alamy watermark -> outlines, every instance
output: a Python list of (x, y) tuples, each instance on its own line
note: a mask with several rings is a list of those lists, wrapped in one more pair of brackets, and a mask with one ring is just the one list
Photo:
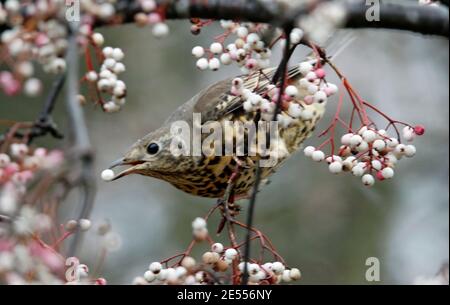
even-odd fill
[(66, 8), (65, 13), (65, 17), (68, 22), (79, 22), (80, 20), (81, 11), (80, 4), (80, 0), (65, 0), (65, 4)]
[(280, 138), (278, 126), (278, 121), (259, 121), (256, 123), (253, 121), (244, 122), (238, 121), (209, 121), (202, 124), (201, 114), (193, 113), (192, 127), (187, 121), (177, 121), (172, 123), (170, 129), (171, 137), (170, 150), (171, 154), (177, 157), (182, 155), (185, 156), (234, 156), (238, 157), (243, 156), (257, 156), (261, 157), (258, 164), (262, 167), (273, 167), (278, 163), (278, 159), (287, 156), (288, 152), (285, 146), (284, 141)]
[(366, 0), (366, 6), (370, 6), (369, 7), (366, 11), (365, 17), (368, 22), (378, 22), (381, 20), (380, 17), (380, 0)]
[(378, 258), (376, 257), (370, 257), (366, 259), (365, 265), (368, 267), (365, 274), (365, 278), (367, 282), (379, 282), (380, 280), (380, 262)]

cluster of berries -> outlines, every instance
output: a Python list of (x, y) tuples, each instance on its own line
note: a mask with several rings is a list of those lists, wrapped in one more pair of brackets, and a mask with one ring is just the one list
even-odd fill
[[(32, 15), (44, 17), (47, 13), (55, 11), (55, 6), (62, 6), (55, 1), (26, 1), (8, 0), (0, 5), (0, 26), (6, 26), (6, 29), (2, 31), (0, 38), (1, 61), (7, 64), (8, 70), (0, 71), (0, 89), (7, 95), (11, 96), (22, 92), (29, 96), (33, 97), (39, 95), (42, 90), (42, 82), (35, 77), (35, 68), (32, 61), (37, 61), (45, 72), (55, 74), (63, 72), (66, 68), (66, 63), (63, 57), (66, 51), (67, 45), (67, 29), (64, 24), (54, 19), (41, 18), (34, 28), (30, 28), (26, 22)], [(25, 13), (26, 18), (22, 17)]]
[[(325, 106), (329, 97), (337, 93), (338, 89), (336, 85), (325, 81), (326, 74), (323, 68), (315, 67), (312, 62), (307, 61), (299, 64), (298, 68), (302, 76), (297, 84), (293, 84), (286, 87), (283, 93), (281, 107), (281, 111), (278, 115), (277, 120), (284, 129), (299, 119), (306, 121), (312, 119), (315, 107), (311, 105), (320, 104)], [(276, 108), (276, 104), (279, 100), (280, 89), (274, 85), (268, 85), (266, 90), (261, 93), (257, 93), (249, 89), (245, 88), (243, 78), (237, 78), (232, 81), (231, 94), (238, 96), (242, 96), (244, 101), (243, 107), (246, 112), (251, 112), (260, 111), (262, 120), (271, 121)], [(263, 77), (258, 75), (258, 72), (254, 72), (257, 77)]]
[[(228, 274), (233, 278), (241, 278), (244, 272), (245, 266), (239, 247), (225, 247), (222, 243), (214, 242), (208, 234), (207, 223), (205, 219), (198, 217), (192, 223), (193, 234), (195, 242), (208, 241), (210, 245), (210, 249), (202, 254), (200, 262), (198, 262), (192, 257), (188, 253), (184, 253), (179, 261), (170, 267), (168, 265), (168, 260), (161, 262), (152, 262), (143, 276), (136, 277), (133, 282), (135, 284), (143, 285), (155, 282), (161, 284), (184, 284), (188, 285), (201, 284), (212, 284), (217, 283), (218, 278), (224, 284), (229, 278)], [(300, 270), (296, 268), (289, 269), (281, 262), (277, 261), (264, 263), (251, 260), (247, 265), (247, 270), (249, 277), (249, 284), (278, 284), (282, 282), (290, 282), (301, 278)]]
[[(18, 94), (22, 92), (29, 96), (37, 96), (42, 93), (43, 84), (35, 75), (36, 70), (35, 63), (39, 64), (44, 72), (56, 74), (63, 73), (66, 69), (67, 64), (65, 59), (69, 35), (66, 22), (59, 17), (66, 15), (68, 7), (64, 1), (54, 0), (23, 1), (13, 0), (6, 0), (0, 4), (0, 26), (2, 30), (0, 37), (0, 60), (5, 63), (7, 68), (0, 71), (0, 91), (10, 96)], [(84, 79), (95, 84), (100, 92), (108, 93), (112, 96), (112, 100), (106, 102), (100, 101), (104, 111), (109, 112), (116, 112), (125, 102), (126, 87), (123, 82), (117, 79), (118, 75), (126, 70), (122, 62), (123, 52), (119, 49), (105, 47), (101, 56), (101, 67), (100, 72), (95, 72), (92, 64), (88, 65), (88, 71)], [(114, 21), (118, 13), (117, 8), (118, 0), (96, 0), (94, 1), (84, 1), (80, 8), (80, 23), (77, 40), (81, 48), (87, 48), (90, 43), (95, 47), (100, 47), (105, 43), (102, 34), (92, 32), (93, 25), (99, 20), (106, 23)], [(149, 24), (153, 25), (152, 32), (157, 37), (167, 36), (169, 32), (168, 26), (164, 22), (164, 9), (153, 0), (140, 0), (141, 11), (134, 16), (138, 25)], [(80, 95), (79, 99), (83, 104), (87, 98)]]
[[(215, 272), (223, 273), (232, 268), (233, 260), (238, 261), (236, 249), (229, 248), (223, 252), (218, 252), (217, 248), (222, 244), (213, 244), (214, 250), (206, 252), (202, 255), (202, 263), (197, 263), (195, 259), (189, 256), (184, 257), (179, 266), (175, 267), (163, 268), (162, 264), (158, 262), (153, 262), (149, 265), (149, 269), (144, 274), (144, 276), (135, 278), (133, 283), (139, 285), (144, 285), (155, 282), (159, 283), (177, 285), (183, 284), (186, 285), (205, 285), (214, 283), (214, 277), (207, 271), (210, 266)], [(300, 270), (296, 268), (288, 269), (280, 262), (269, 262), (261, 265), (257, 263), (247, 263), (247, 271), (249, 275), (249, 284), (257, 285), (260, 284), (274, 284), (287, 283), (301, 279), (301, 274)], [(239, 273), (243, 275), (245, 264), (244, 262), (240, 262), (238, 266)], [(233, 249), (236, 253), (235, 257), (229, 256)]]
[(44, 170), (50, 170), (59, 166), (63, 160), (63, 156), (62, 152), (58, 150), (48, 151), (43, 148), (33, 149), (22, 143), (14, 143), (9, 146), (9, 153), (0, 153), (0, 186), (2, 190), (0, 193), (0, 212), (9, 215), (17, 211), (18, 206), (17, 198), (25, 192), (26, 184), (34, 178), (37, 172)]
[[(119, 79), (119, 75), (125, 71), (125, 66), (122, 62), (125, 53), (119, 48), (114, 48), (107, 46), (102, 49), (102, 60), (100, 68), (100, 72), (98, 72), (91, 70), (87, 72), (84, 79), (93, 84), (100, 93), (108, 94), (110, 97), (108, 102), (102, 103), (103, 110), (109, 113), (119, 111), (126, 102), (126, 85), (123, 81)], [(99, 33), (93, 33), (91, 37), (93, 44), (97, 47), (102, 47), (104, 43), (104, 36)]]
[[(87, 219), (70, 220), (63, 226), (59, 226), (57, 221), (54, 217), (55, 210), (46, 204), (27, 204), (25, 194), (42, 194), (46, 198), (36, 197), (34, 202), (53, 202), (49, 198), (50, 192), (43, 191), (43, 186), (53, 179), (57, 179), (61, 169), (64, 158), (63, 153), (58, 150), (49, 151), (43, 148), (34, 148), (26, 144), (18, 142), (11, 142), (7, 137), (2, 143), (2, 148), (5, 152), (0, 153), (0, 284), (63, 284), (67, 282), (71, 284), (79, 283), (88, 284), (106, 284), (105, 279), (88, 279), (83, 275), (87, 268), (84, 264), (73, 270), (76, 276), (72, 278), (64, 278), (65, 261), (63, 256), (59, 251), (61, 243), (78, 230), (87, 232), (91, 227), (91, 221)], [(109, 251), (111, 247), (106, 247), (113, 243), (112, 233), (107, 230), (103, 229), (104, 248)]]
[[(367, 186), (373, 186), (376, 180), (383, 181), (394, 177), (394, 170), (398, 161), (404, 157), (411, 158), (416, 154), (416, 149), (414, 145), (401, 143), (401, 139), (390, 136), (386, 130), (378, 129), (368, 126), (363, 126), (355, 133), (351, 132), (342, 136), (340, 149), (337, 155), (326, 156), (324, 152), (318, 148), (309, 146), (304, 149), (304, 154), (308, 157), (317, 162), (327, 161), (329, 167), (329, 171), (334, 174), (338, 174), (344, 172), (348, 172), (358, 177), (361, 177), (362, 183)], [(414, 127), (405, 126), (402, 131), (402, 138), (408, 142), (412, 142), (416, 136), (424, 135), (425, 131), (423, 126), (418, 125)]]
[[(220, 21), (221, 26), (226, 32), (222, 35), (216, 37), (215, 41), (206, 49), (198, 45), (192, 49), (192, 54), (197, 60), (196, 65), (198, 69), (203, 70), (209, 69), (216, 72), (222, 65), (229, 65), (234, 62), (240, 67), (243, 74), (247, 74), (260, 69), (268, 68), (270, 65), (271, 50), (261, 38), (263, 31), (267, 29), (267, 25), (251, 23), (241, 23), (225, 20)], [(224, 44), (225, 40), (231, 36), (235, 36), (233, 42), (226, 45)]]
[(135, 21), (138, 26), (145, 26), (149, 25), (152, 26), (152, 33), (156, 38), (160, 38), (168, 36), (170, 32), (168, 25), (164, 21), (164, 13), (154, 0), (139, 0), (141, 6), (142, 12), (135, 14)]

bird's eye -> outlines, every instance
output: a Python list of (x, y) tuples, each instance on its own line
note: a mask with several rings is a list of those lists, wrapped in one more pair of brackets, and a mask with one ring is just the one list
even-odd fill
[(151, 143), (147, 146), (147, 150), (148, 154), (152, 155), (156, 155), (154, 154), (158, 153), (159, 149), (159, 145), (155, 143)]

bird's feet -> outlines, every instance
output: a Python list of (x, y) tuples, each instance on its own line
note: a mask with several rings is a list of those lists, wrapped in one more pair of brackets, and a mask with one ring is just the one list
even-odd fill
[(218, 206), (221, 212), (222, 218), (219, 224), (219, 226), (217, 230), (217, 234), (220, 234), (225, 226), (226, 223), (234, 223), (235, 221), (235, 216), (237, 216), (241, 210), (241, 207), (234, 202), (234, 200), (231, 202), (226, 202), (226, 201), (222, 199), (218, 199)]

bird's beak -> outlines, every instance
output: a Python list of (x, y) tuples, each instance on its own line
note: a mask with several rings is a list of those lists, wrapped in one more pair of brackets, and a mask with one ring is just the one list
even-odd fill
[(140, 169), (140, 165), (146, 162), (144, 161), (139, 160), (129, 161), (123, 158), (120, 158), (112, 163), (109, 167), (109, 169), (112, 169), (119, 166), (132, 166), (120, 172), (116, 175), (114, 177), (111, 181), (113, 181), (125, 176), (132, 174), (136, 172)]

